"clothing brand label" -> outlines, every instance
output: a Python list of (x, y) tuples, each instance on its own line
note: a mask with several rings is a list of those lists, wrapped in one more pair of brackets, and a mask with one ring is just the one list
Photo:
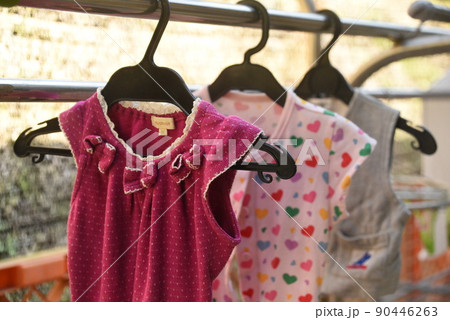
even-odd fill
[(161, 117), (153, 116), (151, 117), (152, 125), (155, 127), (159, 129), (159, 135), (162, 135), (167, 136), (167, 130), (171, 130), (175, 129), (175, 126), (174, 119), (169, 117)]

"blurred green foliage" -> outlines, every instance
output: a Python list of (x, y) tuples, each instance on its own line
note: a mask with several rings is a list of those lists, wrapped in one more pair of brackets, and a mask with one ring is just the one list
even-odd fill
[(66, 242), (66, 226), (72, 187), (76, 171), (72, 159), (67, 159), (55, 157), (49, 157), (38, 165), (32, 164), (30, 158), (19, 159), (12, 152), (12, 141), (4, 147), (0, 147), (0, 259), (59, 246), (64, 246)]

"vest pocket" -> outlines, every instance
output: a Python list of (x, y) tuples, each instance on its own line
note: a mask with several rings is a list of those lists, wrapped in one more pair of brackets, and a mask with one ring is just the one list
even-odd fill
[(323, 293), (346, 297), (358, 297), (369, 298), (367, 292), (374, 298), (391, 293), (396, 289), (399, 277), (401, 264), (400, 255), (395, 245), (396, 239), (392, 239), (393, 232), (386, 232), (374, 234), (362, 234), (354, 235), (343, 232), (340, 223), (332, 233), (329, 253), (336, 261), (329, 260), (327, 263), (326, 275), (322, 289)]
[[(342, 272), (341, 266), (354, 277), (365, 279), (382, 279), (385, 275), (385, 271), (388, 247), (389, 243), (389, 234), (387, 233), (351, 236), (344, 234), (341, 230), (337, 230), (336, 235), (336, 245), (335, 259), (340, 265), (340, 267), (336, 265)], [(348, 277), (345, 273), (342, 275), (340, 271), (339, 275)]]

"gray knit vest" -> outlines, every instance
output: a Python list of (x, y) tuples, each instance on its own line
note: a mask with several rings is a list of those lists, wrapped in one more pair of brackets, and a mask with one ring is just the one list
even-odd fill
[(398, 284), (401, 264), (400, 249), (402, 234), (405, 224), (409, 217), (409, 212), (404, 205), (393, 192), (390, 181), (390, 171), (393, 137), (399, 112), (385, 105), (380, 101), (357, 90), (350, 103), (346, 117), (358, 126), (377, 141), (377, 145), (371, 156), (362, 164), (353, 177), (346, 200), (346, 206), (350, 216), (341, 221), (330, 233), (328, 252), (336, 261), (328, 260), (322, 290), (324, 294), (333, 296), (338, 300), (348, 298), (360, 298), (370, 300), (394, 292)]

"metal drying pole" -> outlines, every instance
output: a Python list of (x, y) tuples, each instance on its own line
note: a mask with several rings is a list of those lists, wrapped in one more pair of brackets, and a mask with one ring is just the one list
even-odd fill
[[(97, 87), (102, 87), (104, 83), (96, 82), (14, 79), (0, 79), (0, 102), (69, 102), (83, 100), (89, 97)], [(258, 18), (251, 8), (243, 5), (219, 3), (193, 0), (171, 0), (171, 20), (174, 21), (260, 28), (259, 23), (254, 23)], [(156, 5), (156, 0), (132, 0), (128, 1), (118, 0), (20, 0), (17, 5), (28, 7), (76, 12), (87, 12), (91, 14), (98, 14), (145, 19), (158, 19), (160, 15)], [(379, 21), (355, 20), (342, 17), (343, 29), (352, 26), (345, 35), (352, 35), (389, 38), (398, 44), (405, 43), (405, 51), (411, 42), (423, 42), (432, 47), (434, 40), (438, 44), (443, 41), (450, 41), (450, 29), (426, 27), (417, 28)], [(291, 12), (269, 9), (272, 29), (318, 33), (330, 32), (326, 18), (319, 14), (304, 12)], [(378, 89), (367, 92), (377, 97), (385, 98), (438, 97), (448, 97), (450, 92), (426, 92), (418, 90), (386, 89)], [(365, 79), (374, 72), (366, 66), (357, 74)], [(389, 62), (383, 62), (383, 66)]]
[[(211, 24), (260, 28), (260, 24), (256, 23), (257, 17), (255, 12), (250, 8), (244, 5), (217, 3), (213, 2), (190, 0), (171, 0), (171, 21), (189, 22)], [(159, 19), (159, 9), (154, 10), (155, 5), (146, 0), (134, 0), (130, 1), (116, 0), (80, 0), (76, 2), (72, 0), (20, 0), (18, 5), (28, 7), (78, 12), (84, 12), (76, 3), (89, 13), (127, 17), (153, 19)], [(385, 22), (341, 18), (343, 30), (351, 27), (346, 34), (373, 37), (385, 37), (397, 41), (401, 41), (412, 37), (436, 35), (445, 36), (450, 36), (450, 30), (442, 28), (426, 27), (418, 28)], [(326, 17), (320, 14), (301, 12), (291, 12), (269, 9), (272, 29), (309, 32), (331, 32)]]
[[(0, 79), (0, 102), (74, 102), (84, 100), (88, 98), (95, 92), (97, 88), (105, 86), (105, 82), (83, 81), (70, 81), (50, 80), (28, 79)], [(362, 89), (363, 92), (378, 98), (396, 99), (421, 98), (429, 97), (440, 98), (450, 98), (450, 90), (444, 91), (423, 91), (415, 89), (398, 89), (394, 88), (384, 89)], [(190, 89), (194, 91), (200, 88), (200, 85), (189, 85)]]

